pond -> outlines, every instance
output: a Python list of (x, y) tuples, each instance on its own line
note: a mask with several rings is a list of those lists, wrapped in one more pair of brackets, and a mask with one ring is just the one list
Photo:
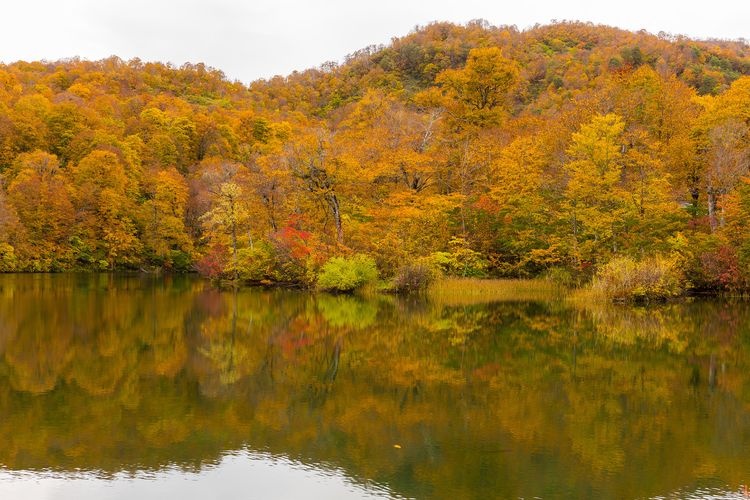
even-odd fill
[(97, 275), (10, 275), (0, 275), (0, 498), (48, 499), (365, 498), (743, 498), (743, 486), (750, 482), (750, 312), (748, 303), (700, 300), (648, 308), (585, 304), (552, 296), (545, 300), (480, 303), (464, 300), (365, 298), (275, 290), (220, 291), (195, 278)]

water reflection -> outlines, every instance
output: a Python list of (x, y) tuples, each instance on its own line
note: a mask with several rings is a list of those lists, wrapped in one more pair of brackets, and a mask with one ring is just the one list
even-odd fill
[[(40, 476), (40, 486), (59, 480), (47, 474), (97, 473), (112, 480), (79, 477), (65, 487), (78, 499), (111, 486), (114, 495), (147, 496), (141, 474), (149, 473), (177, 489), (187, 477), (202, 485), (184, 498), (202, 498), (203, 485), (246, 488), (231, 476), (233, 460), (252, 460), (257, 452), (328, 471), (350, 486), (352, 494), (442, 498), (574, 497), (620, 498), (673, 497), (674, 492), (734, 492), (750, 480), (750, 375), (746, 359), (750, 334), (750, 308), (744, 303), (697, 302), (646, 309), (568, 303), (563, 301), (480, 304), (453, 304), (385, 297), (369, 299), (278, 291), (217, 291), (190, 277), (165, 278), (61, 275), (0, 275), (0, 462), (4, 467), (0, 488), (22, 488), (28, 481), (9, 481), (15, 471)], [(314, 495), (304, 485), (318, 480), (294, 475), (272, 460), (280, 482)], [(134, 474), (142, 486), (121, 486)]]
[(100, 474), (89, 472), (50, 472), (22, 473), (0, 470), (0, 490), (4, 498), (74, 500), (161, 500), (168, 498), (235, 499), (241, 491), (244, 498), (254, 498), (286, 500), (297, 498), (346, 499), (372, 499), (401, 498), (376, 485), (355, 484), (340, 470), (311, 467), (288, 459), (243, 451), (225, 456), (216, 465), (193, 472), (173, 467), (167, 467), (155, 472)]
[(715, 500), (745, 500), (750, 497), (743, 487), (741, 490), (732, 491), (724, 488), (717, 487), (715, 488), (701, 488), (694, 490), (683, 490), (677, 491), (665, 496), (660, 496), (654, 497), (654, 500)]

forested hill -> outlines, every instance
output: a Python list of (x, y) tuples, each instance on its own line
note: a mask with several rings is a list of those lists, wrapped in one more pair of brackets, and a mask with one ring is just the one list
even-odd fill
[(750, 165), (750, 62), (750, 47), (743, 41), (707, 41), (568, 22), (521, 31), (477, 21), (463, 26), (436, 22), (382, 47), (370, 47), (348, 56), (344, 62), (245, 85), (227, 80), (222, 73), (199, 64), (178, 67), (113, 57), (102, 61), (19, 62), (0, 66), (0, 271), (37, 271), (79, 269), (195, 269), (212, 276), (235, 276), (248, 281), (312, 283), (322, 264), (333, 255), (370, 254), (386, 278), (409, 263), (426, 262), (450, 274), (502, 276), (585, 276), (617, 256), (638, 260), (655, 255), (677, 262), (697, 288), (746, 288), (750, 274), (750, 186), (745, 179)]

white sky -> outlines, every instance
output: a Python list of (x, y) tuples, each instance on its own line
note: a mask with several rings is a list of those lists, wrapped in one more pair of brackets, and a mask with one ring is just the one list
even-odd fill
[(341, 61), (345, 55), (372, 44), (388, 43), (392, 37), (404, 36), (417, 25), (424, 25), (434, 20), (462, 23), (482, 17), (495, 25), (515, 25), (520, 29), (557, 19), (590, 21), (634, 30), (645, 29), (653, 33), (661, 31), (701, 38), (750, 38), (750, 0), (715, 0), (711, 1), (677, 0), (510, 0), (371, 0), (367, 1), (347, 0), (244, 0), (5, 0), (0, 8), (0, 61), (55, 59), (77, 56), (88, 59), (100, 59), (114, 54), (126, 60), (135, 57), (148, 61), (205, 63), (223, 71), (230, 78), (247, 82), (317, 66), (326, 61)]

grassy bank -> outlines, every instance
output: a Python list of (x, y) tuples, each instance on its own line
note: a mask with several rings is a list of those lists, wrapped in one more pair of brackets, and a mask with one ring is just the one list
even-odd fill
[(563, 287), (548, 280), (486, 279), (462, 278), (447, 278), (439, 280), (430, 286), (427, 292), (428, 296), (437, 302), (448, 305), (466, 305), (476, 303), (500, 301), (522, 301), (553, 300), (562, 298), (567, 290)]

